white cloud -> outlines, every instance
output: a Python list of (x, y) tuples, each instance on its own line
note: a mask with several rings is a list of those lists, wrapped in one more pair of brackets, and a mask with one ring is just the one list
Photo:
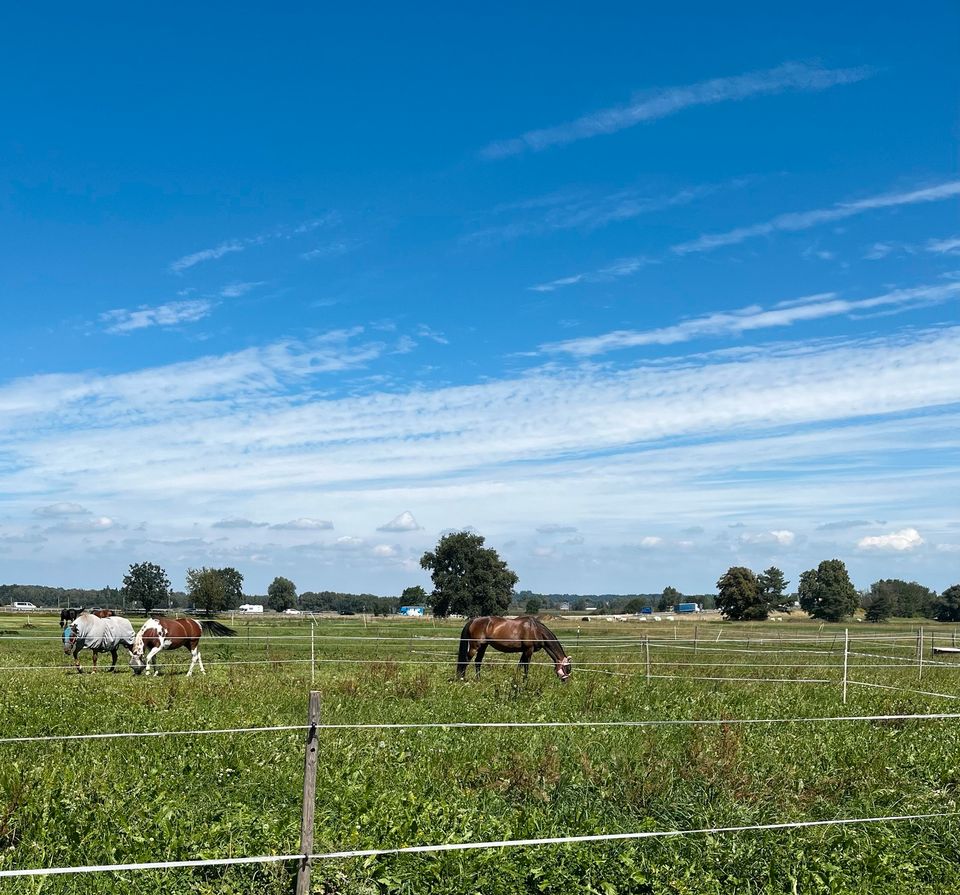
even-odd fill
[(654, 548), (663, 546), (664, 542), (664, 538), (657, 536), (646, 536), (640, 539), (640, 546), (644, 548)]
[(214, 302), (206, 299), (176, 301), (156, 306), (141, 306), (135, 309), (115, 309), (102, 313), (99, 318), (102, 323), (106, 324), (105, 331), (112, 334), (120, 334), (155, 326), (168, 327), (195, 322), (209, 316), (215, 306)]
[(334, 528), (333, 523), (327, 520), (321, 520), (310, 518), (302, 517), (288, 522), (272, 525), (271, 528), (282, 530), (300, 530), (305, 531), (326, 530), (330, 530)]
[(768, 309), (755, 305), (734, 311), (718, 312), (653, 330), (621, 330), (591, 337), (586, 337), (542, 345), (540, 350), (549, 353), (566, 353), (581, 357), (591, 356), (614, 350), (651, 345), (668, 345), (706, 336), (737, 335), (746, 332), (835, 316), (853, 314), (885, 307), (908, 308), (946, 301), (960, 295), (960, 282), (893, 291), (867, 299), (852, 300), (842, 299), (831, 293), (810, 296), (776, 305)]
[(837, 85), (854, 83), (870, 76), (872, 71), (866, 68), (830, 69), (799, 63), (788, 63), (772, 69), (705, 81), (689, 85), (645, 92), (628, 104), (599, 110), (567, 123), (552, 127), (529, 131), (517, 138), (490, 144), (480, 154), (486, 159), (498, 159), (566, 144), (604, 134), (611, 134), (647, 121), (652, 121), (675, 114), (687, 108), (791, 91), (821, 90)]
[(222, 298), (231, 298), (240, 297), (258, 287), (265, 284), (261, 281), (255, 282), (236, 282), (222, 287), (219, 293)]
[(66, 502), (60, 502), (35, 508), (32, 513), (40, 516), (49, 517), (55, 517), (77, 515), (89, 515), (91, 511), (76, 503)]
[(381, 558), (391, 558), (397, 556), (398, 552), (396, 548), (390, 545), (381, 544), (374, 546), (372, 552), (374, 556)]
[(266, 527), (269, 523), (261, 522), (255, 522), (245, 518), (232, 516), (215, 522), (211, 525), (212, 528), (231, 529), (245, 529)]
[(85, 533), (101, 531), (113, 528), (115, 524), (111, 518), (104, 516), (79, 519), (72, 519), (63, 521), (47, 529), (48, 532)]
[(248, 245), (249, 241), (229, 240), (213, 248), (198, 251), (181, 257), (170, 263), (170, 271), (180, 273), (196, 265), (209, 260), (216, 260), (228, 254), (242, 252)]
[(868, 536), (860, 539), (857, 543), (858, 548), (865, 549), (891, 550), (900, 552), (912, 550), (925, 542), (915, 528), (906, 528), (899, 531), (884, 535), (874, 536)]
[(954, 237), (940, 240), (932, 240), (926, 244), (927, 251), (940, 254), (960, 254), (960, 237)]
[(378, 531), (389, 532), (402, 532), (419, 531), (421, 527), (414, 517), (409, 511), (405, 511), (397, 516), (389, 522), (376, 528)]

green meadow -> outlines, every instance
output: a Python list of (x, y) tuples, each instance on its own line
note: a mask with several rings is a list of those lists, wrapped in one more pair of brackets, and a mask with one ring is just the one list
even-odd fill
[[(578, 721), (580, 726), (488, 729), (322, 729), (316, 803), (316, 852), (632, 832), (683, 830), (892, 815), (944, 814), (938, 819), (318, 861), (313, 870), (314, 893), (652, 893), (960, 893), (959, 817), (960, 719), (602, 727), (603, 721), (820, 718), (826, 716), (960, 712), (960, 661), (928, 647), (953, 643), (954, 627), (925, 623), (924, 666), (917, 665), (915, 625), (850, 625), (848, 704), (841, 704), (844, 627), (792, 622), (759, 624), (549, 621), (574, 661), (574, 677), (564, 686), (539, 652), (526, 683), (514, 673), (516, 658), (488, 651), (481, 680), (452, 681), (460, 622), (350, 618), (318, 620), (312, 634), (309, 620), (236, 619), (237, 637), (202, 641), (207, 674), (186, 678), (186, 652), (163, 653), (160, 678), (134, 677), (122, 653), (118, 673), (75, 674), (63, 655), (55, 618), (0, 617), (0, 737), (304, 725), (309, 690), (320, 691), (324, 724), (520, 721)], [(0, 869), (297, 853), (303, 768), (303, 730), (129, 739), (0, 743)], [(0, 893), (292, 893), (295, 866), (278, 863), (0, 880)]]

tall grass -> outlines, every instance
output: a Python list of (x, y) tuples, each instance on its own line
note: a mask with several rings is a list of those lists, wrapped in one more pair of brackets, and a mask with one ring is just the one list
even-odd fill
[[(960, 780), (960, 723), (907, 721), (698, 727), (355, 730), (322, 730), (315, 845), (318, 851), (468, 841), (760, 824), (780, 821), (955, 811)], [(701, 626), (694, 653), (691, 626), (644, 625), (579, 624), (555, 626), (575, 662), (574, 679), (562, 686), (547, 665), (535, 665), (526, 684), (514, 673), (516, 659), (488, 653), (481, 681), (452, 682), (458, 625), (352, 620), (321, 621), (316, 630), (316, 688), (322, 693), (324, 721), (334, 723), (743, 718), (960, 711), (960, 701), (852, 686), (847, 707), (840, 705), (842, 629), (805, 625)], [(0, 745), (0, 868), (49, 866), (297, 852), (303, 758), (301, 732), (274, 732), (214, 736)], [(896, 824), (783, 831), (325, 862), (313, 870), (316, 893), (592, 892), (598, 893), (958, 892), (957, 819), (945, 818)], [(70, 673), (59, 648), (55, 622), (0, 622), (0, 736), (302, 724), (311, 682), (309, 659), (309, 623), (250, 623), (236, 639), (202, 641), (208, 674), (187, 679), (175, 652), (163, 655), (167, 673), (156, 679)], [(289, 893), (293, 867), (267, 865), (0, 881), (0, 891), (58, 893), (156, 892)], [(858, 651), (904, 659), (851, 658), (853, 679), (960, 695), (960, 670), (952, 666), (916, 667), (908, 625), (858, 628), (856, 635), (904, 632), (906, 640), (855, 644)], [(646, 681), (642, 635), (652, 636), (652, 673), (677, 676)], [(815, 678), (829, 684), (763, 683), (757, 678)], [(41, 671), (14, 671), (17, 665), (63, 666)], [(739, 682), (692, 680), (712, 676), (743, 677)]]

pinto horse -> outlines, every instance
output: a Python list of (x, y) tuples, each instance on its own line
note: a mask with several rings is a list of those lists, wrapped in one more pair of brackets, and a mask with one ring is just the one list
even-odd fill
[(476, 675), (479, 679), (482, 660), (488, 645), (501, 652), (521, 653), (518, 667), (524, 671), (524, 678), (528, 677), (530, 662), (533, 654), (540, 649), (545, 650), (553, 661), (556, 674), (565, 683), (572, 672), (572, 663), (557, 637), (537, 618), (530, 616), (522, 616), (515, 619), (508, 619), (497, 616), (484, 616), (470, 619), (463, 628), (460, 639), (457, 668), (457, 678), (463, 680), (470, 660), (475, 658)]
[(63, 646), (65, 655), (71, 655), (78, 673), (82, 672), (78, 656), (81, 649), (90, 649), (93, 654), (93, 672), (97, 671), (97, 661), (99, 652), (110, 652), (112, 657), (111, 672), (115, 671), (118, 649), (122, 646), (128, 650), (132, 649), (134, 638), (133, 628), (129, 620), (119, 616), (114, 616), (112, 612), (106, 617), (100, 617), (91, 613), (81, 611), (73, 620), (66, 624), (63, 630)]
[[(191, 676), (195, 665), (199, 665), (201, 673), (206, 674), (199, 649), (199, 642), (203, 632), (207, 631), (214, 636), (235, 636), (236, 632), (232, 629), (213, 620), (206, 620), (199, 622), (192, 618), (174, 619), (162, 617), (149, 619), (136, 634), (131, 652), (130, 664), (135, 674), (145, 672), (148, 676), (151, 672), (151, 663), (159, 652), (166, 649), (187, 648), (191, 654), (191, 661), (187, 676)], [(154, 674), (159, 675), (159, 668), (154, 661), (152, 670)]]

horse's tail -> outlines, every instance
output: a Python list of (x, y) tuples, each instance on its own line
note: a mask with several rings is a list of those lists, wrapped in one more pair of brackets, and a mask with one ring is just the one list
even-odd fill
[(464, 678), (468, 664), (468, 657), (470, 642), (471, 638), (469, 632), (473, 619), (469, 619), (462, 629), (459, 646), (457, 668), (457, 678)]
[(205, 619), (199, 622), (203, 630), (216, 637), (230, 637), (235, 636), (237, 632), (233, 629), (214, 620), (209, 619)]

